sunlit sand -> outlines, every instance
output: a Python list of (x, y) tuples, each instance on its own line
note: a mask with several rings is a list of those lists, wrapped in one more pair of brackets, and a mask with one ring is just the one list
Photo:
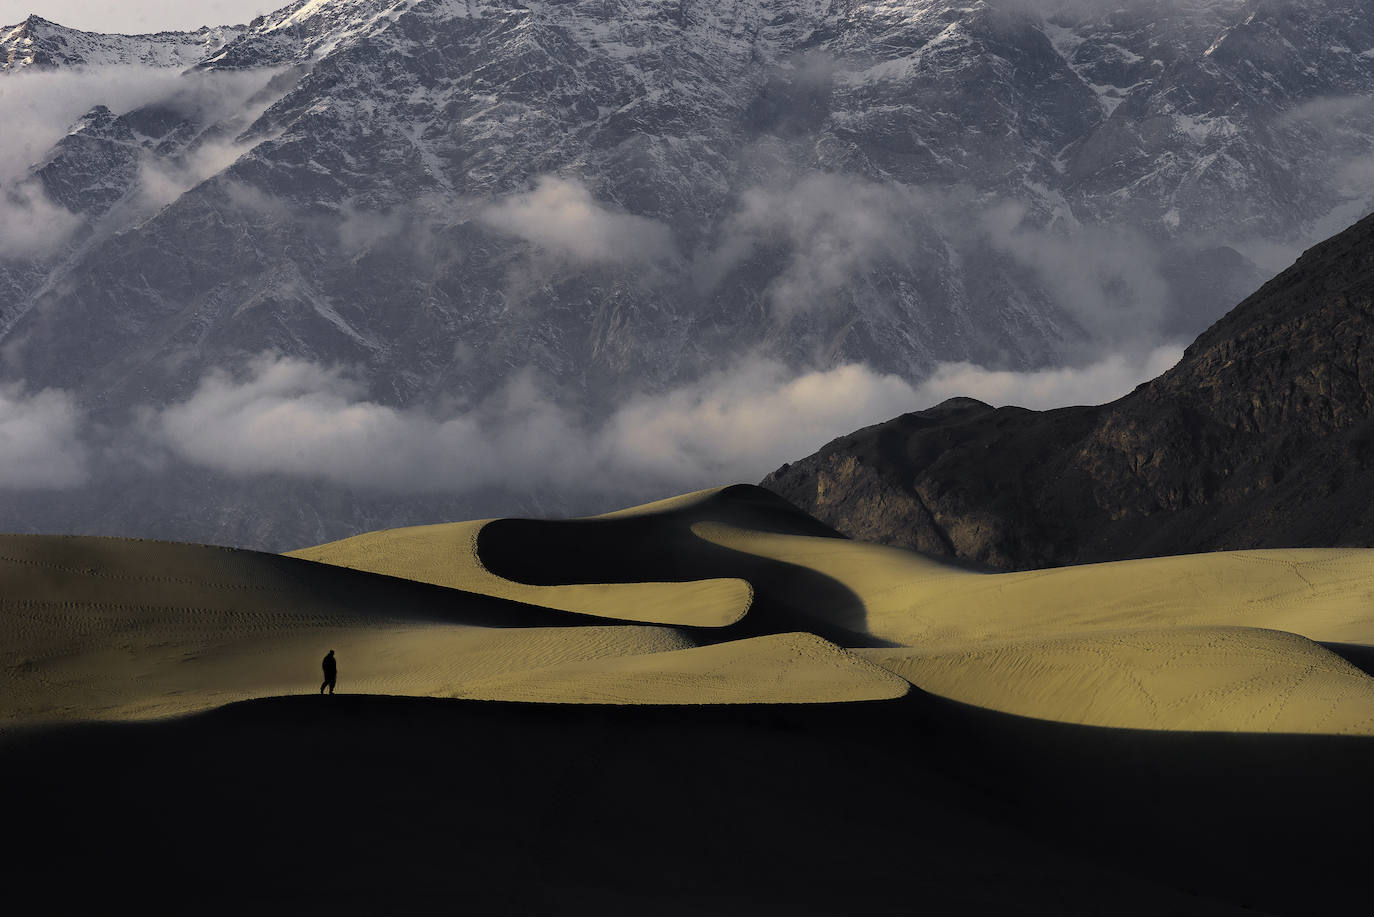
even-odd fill
[(1374, 735), (1374, 680), (1326, 645), (1374, 646), (1374, 550), (1251, 551), (1142, 560), (1009, 574), (986, 574), (955, 568), (906, 551), (844, 540), (759, 488), (736, 485), (578, 521), (490, 520), (381, 531), (279, 556), (209, 547), (109, 539), (6, 536), (1, 540), (3, 722), (144, 718), (186, 713), (241, 699), (317, 691), (319, 658), (330, 648), (339, 654), (341, 691), (526, 702), (636, 704), (838, 703), (899, 697), (908, 687), (991, 710), (1058, 722), (1141, 729)]
[(798, 633), (743, 639), (700, 648), (579, 662), (474, 682), (465, 687), (460, 696), (483, 699), (570, 703), (643, 704), (746, 704), (821, 703), (892, 699), (906, 694), (910, 686), (887, 669), (868, 662), (812, 634)]

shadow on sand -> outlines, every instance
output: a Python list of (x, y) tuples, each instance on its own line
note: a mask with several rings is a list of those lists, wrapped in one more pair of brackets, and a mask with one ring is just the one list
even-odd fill
[(364, 911), (506, 914), (1150, 914), (1333, 913), (1362, 895), (1374, 743), (1368, 740), (1137, 732), (1066, 726), (992, 713), (917, 694), (896, 701), (812, 706), (667, 708), (524, 705), (373, 696), (287, 697), (242, 703), (178, 721), (14, 731), (1, 737), (11, 833), (21, 849), (6, 862), (8, 894), (42, 896), (52, 912), (94, 901), (135, 900), (145, 907), (193, 901), (197, 912), (232, 912), (250, 905), (272, 912), (327, 899)]
[[(756, 556), (713, 544), (695, 535), (690, 528), (696, 522), (729, 523), (754, 531), (836, 538), (843, 537), (766, 490), (749, 485), (734, 485), (685, 507), (647, 514), (564, 520), (498, 519), (484, 525), (477, 536), (477, 553), (486, 569), (501, 577), (532, 585), (658, 581), (670, 582), (735, 576), (751, 582), (755, 599), (746, 617), (735, 626), (696, 632), (697, 638), (709, 642), (791, 631), (808, 631), (847, 647), (894, 645), (866, 633), (866, 613), (861, 597), (837, 580), (809, 568)], [(809, 608), (826, 608), (825, 615), (808, 614)]]

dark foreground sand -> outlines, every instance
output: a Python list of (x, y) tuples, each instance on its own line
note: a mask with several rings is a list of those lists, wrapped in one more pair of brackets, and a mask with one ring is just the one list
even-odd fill
[(915, 693), (896, 700), (849, 704), (686, 707), (521, 704), (375, 696), (302, 696), (250, 701), (178, 720), (24, 729), (0, 737), (8, 794), (6, 820), (14, 850), (4, 862), (7, 901), (34, 901), (48, 914), (115, 902), (152, 912), (572, 914), (1331, 914), (1364, 909), (1374, 739), (1114, 730), (1025, 719)]

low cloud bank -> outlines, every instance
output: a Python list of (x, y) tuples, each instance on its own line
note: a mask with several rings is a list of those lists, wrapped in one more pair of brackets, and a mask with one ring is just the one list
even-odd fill
[(80, 438), (84, 417), (70, 395), (59, 390), (44, 390), (29, 394), (18, 384), (0, 385), (0, 488), (29, 490), (66, 488), (81, 485), (89, 479), (89, 451)]
[(993, 371), (967, 363), (944, 363), (916, 389), (916, 399), (924, 405), (932, 405), (952, 397), (967, 396), (998, 406), (1010, 404), (1040, 410), (1075, 405), (1107, 403), (1127, 394), (1140, 383), (1154, 378), (1178, 363), (1185, 349), (1180, 346), (1170, 345), (1157, 348), (1144, 355), (1113, 354), (1081, 368), (1055, 368), (1025, 372)]
[(639, 396), (619, 406), (604, 423), (589, 425), (551, 401), (532, 373), (517, 374), (497, 395), (467, 409), (442, 415), (394, 408), (371, 400), (364, 385), (342, 370), (275, 354), (260, 355), (240, 376), (217, 370), (206, 376), (189, 399), (159, 413), (153, 427), (160, 443), (184, 460), (233, 475), (279, 474), (393, 492), (469, 492), (492, 487), (519, 489), (557, 488), (567, 493), (634, 499), (742, 480), (757, 480), (777, 465), (806, 456), (837, 435), (960, 395), (1036, 408), (1108, 401), (1178, 361), (1180, 348), (1161, 348), (1143, 357), (1114, 356), (1085, 367), (1022, 373), (988, 371), (968, 364), (946, 364), (920, 387), (857, 364), (798, 374), (771, 360), (750, 361), (664, 393)]

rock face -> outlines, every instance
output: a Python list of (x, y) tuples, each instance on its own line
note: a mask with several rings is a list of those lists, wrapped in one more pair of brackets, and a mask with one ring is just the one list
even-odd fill
[[(1356, 0), (1135, 0), (1117, 5), (1008, 1), (588, 0), (510, 4), (478, 0), (300, 0), (244, 27), (166, 36), (89, 36), (34, 18), (0, 34), (11, 80), (43, 68), (139, 63), (188, 70), (183, 93), (126, 112), (95, 106), (6, 195), (55, 208), (72, 232), (46, 249), (0, 254), (0, 382), (67, 391), (98, 430), (119, 430), (186, 398), (213, 372), (240, 373), (264, 352), (357, 370), (376, 404), (419, 413), (487, 403), (521, 372), (540, 378), (549, 397), (594, 427), (632, 392), (662, 392), (760, 355), (800, 372), (854, 362), (916, 382), (946, 360), (1025, 370), (1137, 342), (1189, 339), (1269, 274), (1263, 253), (1302, 245), (1348, 223), (1371, 199), (1363, 171), (1374, 137), (1374, 25)], [(164, 471), (149, 476), (128, 467), (113, 499), (106, 479), (83, 491), (0, 505), (0, 529), (122, 532), (280, 548), (340, 536), (363, 526), (419, 521), (414, 502), (276, 476), (257, 485), (200, 467)], [(188, 511), (166, 512), (167, 479), (187, 481)], [(505, 508), (457, 501), (444, 514)]]
[(1003, 570), (1148, 556), (1239, 548), (1374, 545), (1374, 352), (1364, 339), (1374, 340), (1374, 216), (1316, 247), (1202, 334), (1176, 367), (1112, 404), (1037, 412), (958, 399), (839, 438), (811, 457), (780, 468), (762, 483), (845, 534)]

